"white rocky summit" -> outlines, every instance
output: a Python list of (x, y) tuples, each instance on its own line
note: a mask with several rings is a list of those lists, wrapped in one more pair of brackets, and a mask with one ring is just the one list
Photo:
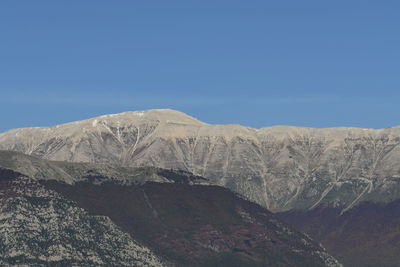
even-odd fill
[(400, 127), (376, 130), (344, 127), (319, 129), (287, 126), (277, 126), (258, 129), (236, 125), (213, 125), (204, 123), (181, 112), (167, 109), (127, 112), (99, 117), (50, 127), (40, 127), (16, 129), (0, 134), (0, 149), (17, 151), (47, 159), (62, 161), (101, 163), (123, 166), (149, 166), (185, 170), (208, 178), (211, 182), (227, 187), (264, 206), (273, 211), (282, 211), (292, 209), (308, 209), (324, 204), (342, 207), (343, 212), (365, 200), (389, 202), (400, 197)]

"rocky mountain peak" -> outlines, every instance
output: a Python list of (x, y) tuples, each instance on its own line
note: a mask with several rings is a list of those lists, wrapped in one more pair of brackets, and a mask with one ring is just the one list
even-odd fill
[(208, 178), (213, 183), (227, 187), (274, 211), (297, 209), (308, 209), (324, 204), (342, 207), (343, 212), (363, 201), (390, 201), (400, 196), (400, 190), (392, 189), (400, 185), (400, 127), (379, 130), (343, 127), (322, 129), (286, 126), (277, 126), (258, 129), (236, 125), (213, 125), (201, 122), (181, 112), (167, 109), (162, 110), (133, 111), (99, 117), (55, 126), (17, 129), (0, 134), (0, 149), (17, 151), (42, 158), (61, 161), (98, 163), (129, 167), (151, 166), (168, 169), (182, 170)]

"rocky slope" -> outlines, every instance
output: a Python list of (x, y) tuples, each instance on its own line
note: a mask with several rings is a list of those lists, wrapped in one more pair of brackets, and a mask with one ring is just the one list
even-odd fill
[(0, 135), (0, 149), (13, 150), (52, 160), (109, 164), (127, 167), (148, 166), (184, 170), (208, 178), (211, 182), (231, 189), (273, 211), (282, 211), (296, 209), (306, 210), (322, 205), (339, 206), (343, 213), (363, 201), (382, 202), (390, 202), (400, 197), (400, 127), (379, 130), (350, 128), (315, 129), (297, 127), (279, 126), (257, 129), (235, 125), (210, 125), (199, 121), (180, 112), (171, 110), (149, 110), (111, 115), (50, 127), (14, 129)]
[(77, 163), (58, 161), (52, 161), (46, 160), (14, 151), (4, 151), (0, 150), (0, 167), (13, 170), (38, 180), (55, 180), (63, 183), (72, 184), (79, 182), (88, 182), (96, 184), (111, 183), (125, 185), (138, 185), (147, 182), (172, 183), (176, 182), (188, 184), (209, 184), (208, 180), (202, 177), (194, 175), (188, 172), (176, 170), (173, 171), (154, 167), (127, 167), (115, 166), (107, 164)]
[(87, 211), (77, 206), (75, 202), (67, 199), (56, 192), (45, 187), (36, 180), (14, 172), (0, 168), (0, 266), (15, 266), (19, 265), (32, 266), (166, 266), (161, 259), (144, 246), (139, 244), (129, 235), (123, 231), (107, 217), (90, 215)]
[[(307, 236), (292, 229), (264, 208), (241, 198), (224, 188), (215, 186), (194, 184), (194, 180), (199, 178), (188, 179), (189, 174), (180, 172), (156, 170), (138, 173), (133, 169), (137, 182), (127, 182), (123, 179), (111, 181), (99, 174), (96, 180), (85, 177), (71, 176), (76, 179), (70, 183), (56, 176), (52, 179), (45, 173), (40, 173), (42, 180), (27, 176), (8, 169), (0, 168), (0, 264), (4, 266), (23, 264), (38, 266), (240, 266), (340, 266), (340, 264), (321, 247)], [(59, 164), (14, 153), (14, 158), (24, 158), (29, 170), (29, 165), (46, 165)], [(84, 167), (80, 164), (68, 163), (69, 169), (83, 171)], [(154, 173), (164, 177), (163, 182), (154, 182)]]

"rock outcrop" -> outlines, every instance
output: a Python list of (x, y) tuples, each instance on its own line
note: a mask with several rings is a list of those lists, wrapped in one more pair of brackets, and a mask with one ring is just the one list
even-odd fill
[(140, 244), (107, 217), (91, 215), (72, 201), (62, 196), (53, 190), (49, 189), (42, 185), (35, 179), (7, 170), (0, 168), (0, 266), (166, 266), (161, 259), (148, 248)]

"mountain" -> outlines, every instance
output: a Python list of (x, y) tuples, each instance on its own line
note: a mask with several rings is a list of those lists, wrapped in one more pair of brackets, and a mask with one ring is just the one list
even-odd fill
[[(327, 248), (330, 253), (349, 266), (369, 266), (366, 262), (375, 262), (382, 266), (392, 266), (400, 261), (400, 249), (395, 240), (400, 237), (395, 223), (389, 227), (378, 227), (387, 216), (393, 223), (400, 218), (396, 208), (391, 214), (386, 207), (395, 207), (400, 195), (400, 127), (375, 130), (369, 129), (343, 127), (322, 129), (286, 126), (278, 126), (255, 129), (238, 125), (210, 125), (175, 110), (146, 110), (110, 115), (54, 126), (16, 129), (0, 134), (0, 149), (16, 151), (29, 155), (58, 161), (78, 162), (82, 166), (91, 165), (96, 174), (92, 175), (114, 180), (123, 180), (129, 185), (131, 168), (143, 168), (154, 167), (166, 170), (176, 170), (202, 177), (207, 180), (191, 179), (197, 183), (218, 185), (229, 189), (277, 214), (288, 223), (308, 234)], [(61, 167), (63, 171), (74, 177), (91, 176), (90, 172), (80, 175), (72, 174), (69, 167)], [(59, 170), (46, 167), (32, 173), (40, 178), (40, 173)], [(67, 183), (90, 182), (86, 179), (66, 178)], [(22, 162), (17, 170), (30, 175)], [(155, 183), (166, 178), (155, 173)], [(380, 209), (387, 211), (384, 215), (376, 216)], [(331, 223), (327, 224), (326, 218), (331, 218)], [(95, 177), (93, 183), (100, 183)], [(354, 229), (351, 236), (348, 229)], [(62, 166), (70, 164), (62, 162)], [(365, 241), (358, 244), (357, 240)]]
[(317, 129), (285, 126), (279, 126), (255, 129), (238, 125), (212, 125), (201, 122), (180, 112), (172, 110), (148, 110), (101, 116), (96, 118), (49, 127), (27, 128), (11, 130), (0, 135), (0, 149), (17, 151), (51, 160), (108, 164), (126, 167), (152, 166), (167, 169), (183, 170), (205, 177), (215, 184), (226, 187), (275, 212), (297, 209), (305, 210), (325, 204), (341, 208), (343, 212), (364, 201), (379, 202), (390, 202), (400, 197), (400, 127), (379, 130), (350, 128)]
[(83, 163), (54, 162), (10, 151), (0, 151), (0, 264), (7, 265), (63, 266), (67, 265), (104, 266), (292, 266), (341, 266), (318, 243), (287, 225), (266, 209), (244, 199), (222, 187), (210, 185), (204, 178), (185, 172), (148, 167), (138, 168), (124, 168)]

